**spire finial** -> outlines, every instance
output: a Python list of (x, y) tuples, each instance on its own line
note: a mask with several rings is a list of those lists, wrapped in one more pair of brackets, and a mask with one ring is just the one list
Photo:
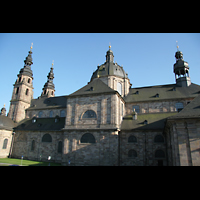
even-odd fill
[(5, 107), (5, 102), (4, 104), (4, 109)]
[(111, 47), (111, 42), (109, 42), (109, 50)]
[(176, 41), (177, 52), (178, 51), (179, 51), (178, 41)]
[(52, 69), (54, 64), (54, 59), (52, 62)]
[(31, 51), (33, 47), (33, 43), (31, 43), (30, 51)]

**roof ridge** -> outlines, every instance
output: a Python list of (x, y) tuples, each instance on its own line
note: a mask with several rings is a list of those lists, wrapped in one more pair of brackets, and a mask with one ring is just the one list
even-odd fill
[(148, 88), (156, 87), (163, 86), (176, 86), (176, 84), (166, 84), (162, 85), (158, 85), (148, 86), (140, 87), (132, 88), (130, 89), (135, 89)]

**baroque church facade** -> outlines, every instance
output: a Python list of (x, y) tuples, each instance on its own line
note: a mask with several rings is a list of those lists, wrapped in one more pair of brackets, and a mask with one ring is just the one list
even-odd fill
[(200, 86), (191, 82), (188, 63), (184, 61), (182, 52), (178, 48), (175, 54), (176, 62), (173, 67), (176, 83), (172, 84), (146, 87), (134, 88), (130, 82), (128, 75), (120, 65), (114, 61), (114, 55), (110, 45), (109, 49), (106, 53), (106, 60), (102, 65), (98, 65), (96, 71), (92, 74), (90, 82), (86, 85), (72, 94), (63, 96), (55, 96), (55, 86), (53, 82), (54, 77), (53, 68), (53, 64), (47, 76), (47, 81), (44, 85), (41, 95), (37, 99), (33, 99), (33, 73), (31, 68), (32, 64), (32, 46), (28, 55), (24, 61), (24, 67), (20, 70), (14, 85), (8, 116), (6, 116), (5, 108), (2, 108), (0, 118), (0, 157), (8, 157), (19, 158), (23, 155), (24, 159), (37, 160), (47, 160), (50, 155), (51, 160), (65, 165), (78, 166), (87, 165), (104, 166), (161, 166), (200, 165)]

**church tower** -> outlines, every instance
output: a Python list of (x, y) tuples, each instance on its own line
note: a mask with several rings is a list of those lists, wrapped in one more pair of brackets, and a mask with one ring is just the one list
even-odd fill
[(55, 96), (54, 92), (55, 94), (55, 87), (53, 82), (54, 76), (53, 69), (53, 65), (54, 65), (52, 61), (52, 66), (49, 73), (48, 72), (47, 79), (48, 77), (47, 81), (44, 86), (42, 90), (43, 90), (42, 95), (41, 93), (41, 97), (53, 97)]
[(191, 82), (189, 72), (189, 67), (187, 62), (183, 60), (183, 55), (181, 51), (179, 51), (179, 47), (177, 44), (177, 52), (175, 53), (176, 63), (174, 64), (174, 68), (175, 78), (177, 86), (183, 87), (187, 87), (191, 85)]
[(33, 42), (32, 44), (28, 55), (24, 61), (24, 67), (22, 68), (21, 69), (18, 75), (17, 74), (18, 77), (14, 85), (12, 96), (12, 98), (10, 102), (10, 107), (8, 117), (12, 119), (13, 121), (18, 122), (24, 119), (25, 117), (25, 111), (29, 106), (30, 108), (31, 101), (33, 98), (33, 83), (32, 85), (33, 78), (33, 74), (31, 68), (32, 63), (33, 65), (32, 58), (32, 48)]

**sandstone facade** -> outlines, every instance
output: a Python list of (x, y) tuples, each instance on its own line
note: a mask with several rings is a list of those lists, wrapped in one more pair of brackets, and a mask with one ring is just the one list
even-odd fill
[[(94, 71), (89, 83), (70, 95), (54, 97), (55, 88), (53, 82), (54, 75), (52, 66), (40, 97), (33, 99), (33, 87), (32, 82), (33, 78), (31, 68), (32, 60), (31, 51), (25, 61), (25, 66), (21, 69), (14, 86), (8, 117), (18, 123), (14, 125), (9, 125), (9, 129), (6, 129), (7, 126), (5, 122), (1, 127), (1, 119), (2, 123), (5, 117), (0, 119), (0, 156), (5, 157), (10, 155), (19, 159), (23, 155), (24, 159), (39, 160), (47, 161), (48, 157), (51, 156), (51, 160), (66, 166), (134, 166), (177, 166), (182, 165), (193, 166), (200, 165), (200, 110), (200, 95), (199, 97), (200, 86), (190, 82), (189, 71), (184, 69), (181, 52), (176, 52), (176, 63), (175, 68), (176, 84), (154, 86), (137, 88), (131, 88), (131, 84), (127, 74), (121, 66), (114, 62), (114, 56), (109, 46), (106, 56), (106, 62), (100, 66)], [(188, 84), (179, 84), (185, 76), (186, 72)], [(7, 148), (3, 148), (5, 139), (8, 140)]]

